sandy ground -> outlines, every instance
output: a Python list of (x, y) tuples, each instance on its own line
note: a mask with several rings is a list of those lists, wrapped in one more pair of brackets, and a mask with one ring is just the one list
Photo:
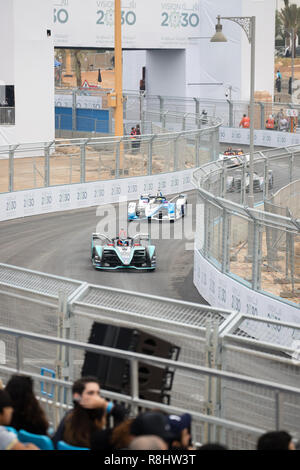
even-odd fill
[[(268, 266), (267, 255), (266, 234), (262, 233), (262, 259), (261, 282), (261, 289), (265, 291), (286, 299), (299, 305), (300, 301), (299, 292), (300, 294), (300, 265), (295, 264), (295, 281), (299, 281), (294, 283), (294, 292), (292, 289), (292, 282), (287, 282), (285, 274), (286, 266), (285, 252), (278, 252), (278, 258), (274, 263), (275, 271)], [(234, 258), (236, 260), (230, 262), (230, 271), (236, 275), (246, 280), (251, 282), (252, 276), (252, 263), (246, 261), (248, 252), (248, 248), (247, 244), (243, 247), (241, 243), (240, 250)], [(232, 251), (232, 254), (238, 251), (239, 247), (235, 247)]]
[[(274, 71), (274, 75), (276, 80), (276, 74), (278, 69), (280, 70), (283, 79), (289, 79), (290, 76), (291, 78), (292, 72), (292, 62), (291, 58), (276, 58), (275, 62)], [(295, 58), (294, 61), (294, 78), (296, 79), (300, 79), (300, 58)]]

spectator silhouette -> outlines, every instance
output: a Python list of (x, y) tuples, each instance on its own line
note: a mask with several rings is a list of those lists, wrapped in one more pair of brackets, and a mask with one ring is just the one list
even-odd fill
[[(52, 440), (56, 447), (58, 440), (64, 440), (70, 444), (78, 446), (90, 447), (93, 435), (103, 429), (107, 413), (112, 417), (115, 425), (121, 422), (124, 418), (126, 411), (122, 405), (115, 405), (111, 402), (108, 402), (100, 396), (100, 383), (97, 377), (89, 376), (85, 376), (75, 381), (72, 388), (73, 400), (74, 408), (68, 412), (62, 419), (57, 428)], [(85, 428), (84, 434), (80, 429), (76, 435), (75, 426), (82, 421)]]
[(257, 442), (257, 450), (295, 450), (295, 446), (292, 440), (292, 436), (288, 432), (284, 431), (272, 431), (264, 434), (260, 436)]
[(140, 139), (141, 133), (140, 126), (138, 123), (136, 126), (136, 148), (139, 149), (140, 149), (140, 142), (141, 144)]
[(13, 432), (7, 430), (5, 426), (10, 426), (13, 412), (12, 400), (6, 390), (0, 389), (0, 450), (39, 450), (33, 443), (24, 444), (18, 441), (17, 435)]
[(250, 118), (245, 114), (243, 114), (243, 116), (239, 124), (239, 127), (245, 128), (249, 128), (250, 126)]
[(173, 436), (171, 444), (171, 448), (190, 449), (191, 431), (191, 416), (188, 412), (180, 416), (176, 415), (172, 415), (172, 414), (168, 416), (168, 420), (170, 425), (170, 429)]
[(22, 429), (35, 434), (42, 434), (46, 435), (49, 427), (49, 424), (44, 411), (40, 405), (34, 393), (33, 386), (33, 381), (30, 376), (12, 375), (7, 384), (5, 389), (11, 398), (13, 406), (13, 413), (11, 422), (11, 426), (18, 430)]

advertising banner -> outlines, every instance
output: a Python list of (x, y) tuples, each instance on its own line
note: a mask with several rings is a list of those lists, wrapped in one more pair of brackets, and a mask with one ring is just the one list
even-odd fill
[[(292, 145), (300, 145), (300, 134), (292, 133), (288, 132), (284, 132), (269, 130), (254, 130), (254, 146), (279, 147), (284, 147)], [(219, 132), (219, 141), (222, 143), (229, 143), (239, 145), (250, 145), (250, 133), (249, 129), (230, 128), (224, 127), (220, 127)]]
[(26, 216), (38, 215), (52, 212), (69, 210), (120, 202), (128, 200), (137, 200), (142, 193), (149, 193), (154, 194), (158, 191), (162, 191), (163, 195), (173, 194), (194, 189), (193, 185), (191, 182), (194, 169), (190, 169), (174, 173), (167, 173), (158, 175), (102, 181), (78, 184), (66, 185), (0, 194), (0, 221), (8, 220)]
[[(123, 0), (121, 4), (122, 38), (122, 48), (154, 49), (186, 48), (189, 37), (199, 36), (200, 15), (199, 14), (200, 6), (198, 0), (186, 0), (182, 1), (170, 0)], [(114, 48), (114, 0), (71, 0), (54, 0), (53, 4), (54, 12), (54, 41), (55, 47), (79, 47)]]
[[(299, 308), (294, 307), (262, 293), (254, 291), (231, 277), (222, 273), (214, 266), (202, 256), (199, 250), (195, 249), (194, 254), (194, 284), (202, 297), (213, 307), (234, 310), (240, 313), (272, 319), (284, 322), (295, 323), (300, 323)], [(248, 321), (243, 324), (243, 328), (250, 336), (264, 340), (268, 337), (270, 341), (274, 341), (278, 344), (286, 344), (287, 340), (293, 341), (293, 330), (273, 324), (260, 324), (258, 330), (255, 322)]]

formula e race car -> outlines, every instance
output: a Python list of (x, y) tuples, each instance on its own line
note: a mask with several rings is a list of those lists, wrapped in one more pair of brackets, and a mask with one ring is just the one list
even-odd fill
[(230, 146), (229, 148), (225, 150), (223, 154), (219, 154), (219, 159), (217, 160), (224, 162), (227, 168), (235, 168), (241, 166), (241, 165), (245, 160), (245, 158), (248, 163), (249, 161), (249, 155), (245, 155), (242, 149), (232, 149)]
[(92, 237), (91, 254), (92, 265), (97, 269), (112, 270), (127, 268), (132, 268), (140, 270), (154, 270), (156, 267), (156, 255), (155, 246), (152, 245), (148, 234), (137, 234), (133, 237), (127, 237), (123, 230), (117, 237), (110, 239), (105, 235), (97, 233), (93, 233)]
[(186, 212), (187, 200), (186, 194), (179, 194), (168, 200), (160, 192), (155, 196), (148, 194), (142, 194), (138, 202), (130, 202), (128, 205), (128, 221), (137, 220), (148, 220), (149, 223), (153, 219), (161, 221), (170, 221), (170, 223), (184, 216)]
[[(235, 171), (233, 176), (228, 176), (226, 179), (226, 190), (229, 192), (237, 191), (241, 191), (242, 187), (242, 181), (243, 177), (241, 172), (239, 170)], [(265, 179), (263, 176), (259, 176), (255, 171), (253, 174), (253, 191), (255, 192), (264, 191), (264, 186)], [(250, 184), (250, 175), (248, 171), (244, 176), (245, 180), (244, 179), (244, 184), (246, 192), (249, 192)], [(273, 189), (274, 179), (272, 170), (269, 170), (268, 175), (268, 189)]]

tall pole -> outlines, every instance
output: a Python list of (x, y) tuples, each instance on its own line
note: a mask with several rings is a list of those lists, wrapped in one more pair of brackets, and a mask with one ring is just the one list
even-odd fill
[(251, 34), (251, 42), (250, 40), (251, 48), (251, 64), (250, 75), (251, 73), (250, 82), (250, 143), (249, 166), (249, 172), (250, 176), (249, 181), (249, 189), (248, 206), (254, 208), (253, 178), (254, 166), (253, 162), (254, 158), (254, 101), (255, 79), (255, 16), (252, 16), (250, 20)]
[(293, 92), (294, 74), (294, 66), (295, 48), (295, 30), (296, 29), (292, 28), (292, 50), (291, 59), (292, 71), (291, 90), (291, 100), (293, 104)]
[(115, 136), (123, 137), (123, 107), (122, 72), (122, 39), (121, 16), (121, 0), (115, 0), (115, 16), (114, 14), (115, 22), (114, 28), (115, 52), (115, 87), (116, 97), (115, 120)]

